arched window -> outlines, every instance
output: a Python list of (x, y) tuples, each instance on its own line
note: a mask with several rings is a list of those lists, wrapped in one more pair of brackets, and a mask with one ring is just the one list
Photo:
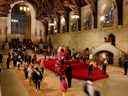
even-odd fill
[(31, 19), (30, 10), (28, 6), (20, 4), (15, 5), (12, 9), (11, 18), (11, 30), (12, 34), (26, 34), (30, 32), (31, 30)]
[(64, 16), (61, 16), (60, 19), (60, 32), (66, 32), (66, 22)]
[(99, 26), (102, 27), (110, 27), (114, 25), (116, 22), (116, 25), (118, 20), (117, 16), (117, 12), (116, 1), (114, 0), (99, 0), (98, 3), (98, 18)]
[(50, 17), (48, 23), (48, 34), (53, 34), (54, 32), (54, 18), (52, 17)]
[(69, 27), (70, 25), (69, 30), (72, 32), (78, 32), (79, 30), (78, 26), (79, 22), (78, 24), (79, 21), (78, 21), (80, 18), (78, 11), (79, 10), (73, 10), (75, 11), (71, 11), (70, 14), (70, 23)]
[(91, 5), (86, 5), (88, 6), (82, 7), (81, 12), (82, 10), (81, 15), (81, 21), (82, 29), (85, 30), (92, 29), (93, 25), (93, 17), (92, 10), (90, 6)]

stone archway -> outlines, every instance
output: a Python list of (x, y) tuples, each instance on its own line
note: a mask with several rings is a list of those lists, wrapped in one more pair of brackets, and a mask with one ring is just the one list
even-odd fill
[(104, 58), (107, 58), (108, 62), (108, 64), (113, 64), (113, 59), (114, 61), (113, 57), (114, 57), (113, 53), (110, 52), (106, 50), (103, 50), (99, 51), (99, 52), (95, 54), (96, 60), (98, 62), (103, 62)]
[[(10, 8), (8, 16), (7, 27), (8, 31), (7, 29), (7, 37), (10, 42), (10, 39), (14, 37), (13, 36), (11, 33), (11, 15), (13, 7), (18, 4), (22, 4), (22, 3), (27, 6), (28, 6), (30, 10), (31, 20), (31, 32), (28, 34), (30, 34), (29, 37), (30, 35), (29, 39), (32, 39), (35, 34), (36, 22), (36, 14), (35, 10), (32, 5), (28, 2), (26, 1), (21, 1), (23, 0), (15, 2), (9, 6), (12, 8)], [(17, 37), (24, 38), (24, 36), (20, 35), (15, 35), (14, 38), (16, 36)]]
[(94, 57), (98, 52), (106, 51), (113, 54), (113, 65), (119, 65), (119, 59), (122, 54), (122, 52), (117, 48), (113, 46), (109, 43), (105, 43), (100, 46), (94, 49), (92, 53), (93, 53)]

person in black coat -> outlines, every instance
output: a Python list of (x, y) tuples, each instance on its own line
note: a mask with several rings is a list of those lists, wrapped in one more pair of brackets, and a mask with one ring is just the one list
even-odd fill
[(27, 63), (30, 64), (31, 64), (31, 56), (29, 54), (27, 57)]
[(105, 58), (103, 64), (102, 63), (102, 68), (103, 74), (106, 74), (106, 71), (108, 63), (107, 58)]
[(0, 73), (1, 71), (3, 58), (3, 55), (1, 53), (0, 56)]
[(28, 65), (26, 63), (24, 66), (24, 71), (25, 79), (28, 79)]
[(72, 77), (72, 67), (70, 63), (66, 68), (65, 70), (65, 74), (68, 82), (68, 87), (70, 88), (71, 87)]
[(20, 65), (21, 66), (23, 62), (23, 58), (21, 53), (18, 53), (17, 57), (16, 55), (17, 61), (16, 60), (18, 69), (20, 69)]
[(128, 63), (128, 55), (126, 55), (124, 59), (124, 75), (127, 75)]
[(40, 68), (35, 68), (35, 69), (32, 74), (32, 79), (35, 84), (36, 89), (40, 90), (40, 84), (43, 77), (43, 75), (39, 69)]
[(13, 66), (16, 67), (17, 63), (17, 53), (13, 51), (12, 56)]
[(3, 57), (2, 53), (1, 55), (0, 53), (0, 63), (2, 63)]
[(88, 64), (88, 78), (92, 78), (93, 70), (93, 64), (89, 63), (91, 64)]
[(37, 60), (37, 57), (35, 53), (34, 56), (32, 58), (32, 64), (36, 64)]
[(7, 69), (9, 69), (9, 67), (11, 60), (11, 55), (12, 54), (8, 53), (7, 62), (6, 60)]

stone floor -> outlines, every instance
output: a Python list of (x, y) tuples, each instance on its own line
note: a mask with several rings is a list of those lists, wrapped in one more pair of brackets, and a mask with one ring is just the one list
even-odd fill
[[(41, 85), (41, 89), (40, 91), (36, 91), (33, 85), (29, 85), (29, 81), (24, 79), (24, 75), (22, 69), (20, 70), (18, 70), (14, 68), (12, 68), (8, 70), (4, 68), (4, 71), (0, 73), (0, 86), (1, 88), (2, 96), (62, 96), (60, 91), (59, 88), (59, 78), (52, 72), (48, 70), (45, 70), (44, 77), (44, 78)], [(128, 76), (124, 76), (123, 73), (123, 69), (118, 67), (110, 66), (108, 66), (107, 71), (108, 69), (109, 78), (102, 80), (95, 81), (94, 84), (95, 89), (100, 91), (101, 92), (101, 96), (128, 96)], [(83, 91), (83, 86), (85, 82), (86, 81), (73, 79), (72, 86), (72, 88), (68, 89), (67, 96), (86, 96)]]
[(2, 68), (2, 72), (0, 72), (0, 81), (1, 93), (2, 95), (0, 96), (29, 96), (28, 93), (23, 85), (19, 79), (18, 77), (17, 79), (16, 73), (14, 69), (15, 68), (8, 69), (8, 70), (5, 68), (6, 56), (4, 56), (4, 60), (2, 61), (4, 61), (2, 65), (3, 65)]

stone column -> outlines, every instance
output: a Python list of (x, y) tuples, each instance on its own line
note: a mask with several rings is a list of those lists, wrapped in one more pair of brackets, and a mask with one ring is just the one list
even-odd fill
[(44, 40), (45, 42), (47, 40), (48, 32), (48, 21), (44, 21), (46, 22), (43, 22), (45, 27)]
[(66, 23), (66, 32), (69, 32), (69, 14), (71, 10), (69, 9), (71, 8), (65, 7), (64, 10), (64, 16)]
[[(31, 16), (30, 15), (26, 15), (27, 20), (26, 24), (27, 22), (27, 29), (24, 35), (25, 35), (25, 39), (31, 39)], [(19, 24), (20, 24), (20, 23), (19, 22)], [(20, 28), (20, 25), (19, 26)], [(20, 29), (21, 31), (21, 28)]]
[[(48, 25), (48, 28), (50, 28), (50, 30), (48, 30), (48, 34), (53, 34), (54, 32), (54, 26), (50, 26)], [(55, 18), (51, 17), (50, 16), (49, 21), (48, 23), (54, 23), (54, 19)]]
[(118, 13), (118, 25), (123, 25), (123, 1), (125, 0), (116, 0), (117, 7)]
[(78, 23), (78, 31), (81, 31), (81, 7), (79, 7), (78, 10), (78, 16), (79, 14)]
[(10, 37), (11, 33), (11, 10), (9, 10), (8, 18), (6, 19), (8, 19), (7, 22), (8, 20), (7, 25), (7, 36), (5, 37), (10, 38), (12, 37)]
[(98, 0), (95, 0), (94, 4), (94, 8), (91, 10), (93, 10), (94, 22), (94, 28), (97, 28), (98, 16)]
[(123, 5), (123, 24), (126, 28), (128, 25), (128, 14), (127, 16), (128, 12), (127, 14), (128, 8), (128, 0), (124, 0)]
[(57, 23), (57, 27), (58, 33), (60, 33), (60, 29), (61, 25), (60, 27), (61, 22), (60, 24), (60, 18), (61, 20), (60, 16), (57, 16), (58, 21)]

